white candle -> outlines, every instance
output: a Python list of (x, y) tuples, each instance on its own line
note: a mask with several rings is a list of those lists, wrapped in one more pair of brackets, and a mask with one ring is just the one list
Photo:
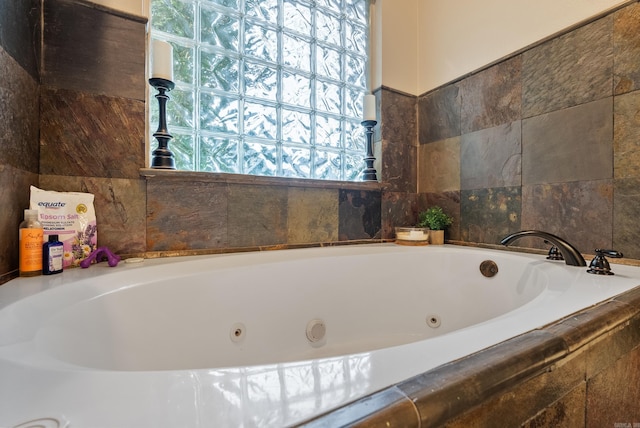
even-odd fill
[(152, 71), (151, 78), (160, 78), (173, 81), (173, 47), (167, 42), (154, 39), (152, 45)]
[(367, 121), (368, 120), (377, 120), (376, 109), (376, 100), (374, 95), (369, 94), (364, 96), (364, 105), (363, 120)]

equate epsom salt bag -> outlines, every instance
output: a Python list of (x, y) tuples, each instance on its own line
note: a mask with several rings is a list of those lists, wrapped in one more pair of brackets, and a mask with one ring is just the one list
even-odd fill
[(64, 252), (63, 267), (78, 266), (80, 262), (91, 254), (97, 247), (97, 229), (95, 213), (93, 203), (95, 195), (88, 193), (47, 191), (31, 186), (30, 203), (30, 208), (39, 210), (38, 220), (43, 225), (44, 233), (44, 242), (48, 242), (48, 235), (57, 234), (59, 241), (63, 242)]

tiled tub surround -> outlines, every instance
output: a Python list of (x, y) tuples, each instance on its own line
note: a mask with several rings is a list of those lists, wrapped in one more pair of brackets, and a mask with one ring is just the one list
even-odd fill
[[(606, 367), (616, 360), (623, 370), (638, 360), (618, 361), (621, 354), (634, 352), (640, 321), (632, 320), (640, 310), (640, 267), (614, 265), (615, 276), (590, 275), (584, 268), (546, 260), (545, 256), (454, 246), (406, 247), (390, 243), (149, 260), (110, 268), (104, 264), (51, 277), (20, 278), (0, 288), (0, 376), (4, 381), (0, 390), (0, 426), (12, 426), (38, 418), (63, 416), (68, 424), (93, 427), (184, 426), (291, 426), (357, 399), (361, 400), (310, 424), (337, 427), (353, 421), (367, 426), (374, 421), (399, 426), (438, 426), (455, 416), (455, 425), (518, 426), (520, 421), (536, 427), (543, 421), (552, 426), (611, 426), (618, 418), (635, 420), (638, 386), (620, 382), (616, 405), (603, 414), (598, 411), (608, 397)], [(316, 317), (326, 325), (326, 336), (311, 344), (304, 335), (305, 326)], [(498, 276), (485, 278), (477, 267), (488, 258), (499, 266)], [(388, 263), (393, 267), (358, 282), (368, 267)], [(557, 319), (604, 300), (609, 302), (550, 326)], [(631, 340), (610, 340), (619, 331), (626, 331)], [(473, 405), (492, 398), (487, 409), (473, 410)], [(469, 357), (464, 356), (513, 337), (506, 342)], [(414, 269), (418, 264), (431, 273), (423, 284), (422, 271)], [(596, 416), (584, 415), (587, 400)], [(613, 349), (605, 359), (602, 345)], [(584, 393), (585, 377), (593, 380)], [(429, 320), (440, 317), (438, 328)], [(545, 415), (537, 413), (553, 403)], [(628, 290), (629, 294), (608, 300)]]
[[(636, 190), (640, 174), (640, 122), (638, 112), (640, 108), (640, 71), (640, 4), (632, 2), (625, 7), (527, 49), (460, 80), (418, 97), (418, 200), (445, 200), (460, 230), (451, 231), (451, 239), (474, 243), (496, 244), (505, 234), (524, 229), (540, 229), (566, 237), (585, 254), (602, 247), (615, 248), (631, 258), (640, 259), (640, 229), (636, 220), (640, 211), (640, 198)], [(538, 247), (543, 244), (540, 239), (518, 245)]]

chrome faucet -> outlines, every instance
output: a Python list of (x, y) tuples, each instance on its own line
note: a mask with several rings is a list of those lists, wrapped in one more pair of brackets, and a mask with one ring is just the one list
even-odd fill
[(501, 240), (501, 244), (507, 246), (517, 239), (527, 236), (534, 236), (539, 237), (548, 241), (557, 247), (564, 258), (567, 265), (578, 266), (586, 266), (586, 262), (578, 250), (566, 241), (559, 237), (549, 233), (535, 230), (528, 230), (524, 231), (516, 232), (507, 236)]

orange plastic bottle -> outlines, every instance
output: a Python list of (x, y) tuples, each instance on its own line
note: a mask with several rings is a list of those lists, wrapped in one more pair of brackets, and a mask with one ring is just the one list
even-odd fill
[(19, 224), (19, 275), (25, 277), (41, 275), (42, 271), (43, 225), (38, 220), (38, 210), (25, 209), (24, 214), (24, 221)]

